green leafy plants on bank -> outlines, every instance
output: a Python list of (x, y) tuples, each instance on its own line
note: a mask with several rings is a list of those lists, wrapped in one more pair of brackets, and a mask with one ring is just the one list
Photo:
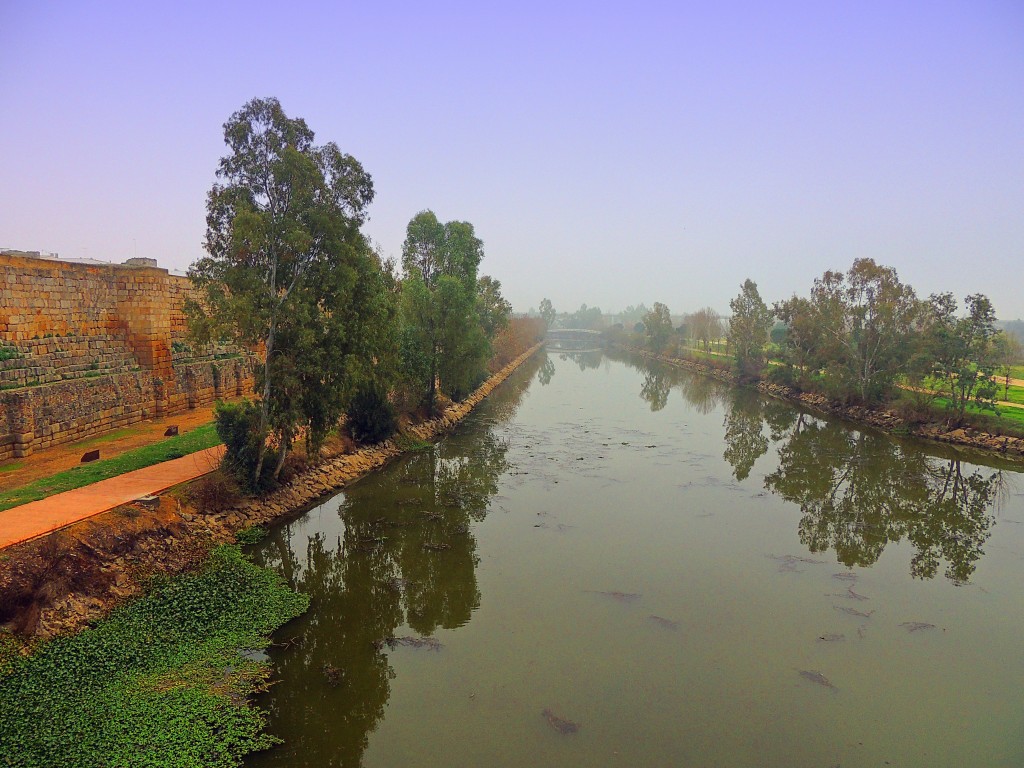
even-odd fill
[(98, 481), (193, 453), (216, 445), (220, 443), (213, 423), (199, 427), (187, 433), (166, 439), (158, 443), (133, 450), (110, 459), (103, 459), (43, 478), (21, 487), (0, 491), (0, 511), (16, 506), (45, 498), (54, 494), (88, 485)]
[(252, 564), (235, 545), (215, 549), (203, 571), (155, 584), (149, 595), (121, 608), (89, 630), (47, 642), (31, 656), (0, 654), (0, 766), (18, 767), (111, 768), (218, 768), (238, 765), (245, 754), (271, 746), (277, 740), (264, 732), (265, 715), (247, 704), (247, 696), (265, 685), (269, 669), (244, 653), (267, 646), (269, 633), (306, 610), (309, 598), (291, 592), (276, 574)]

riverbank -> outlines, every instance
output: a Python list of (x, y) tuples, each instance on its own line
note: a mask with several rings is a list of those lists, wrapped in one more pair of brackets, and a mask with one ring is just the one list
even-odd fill
[(423, 441), (432, 440), (454, 427), (480, 402), (543, 346), (537, 343), (496, 372), (462, 402), (452, 404), (437, 418), (406, 427), (401, 435), (358, 451), (325, 458), (264, 497), (238, 499), (214, 511), (203, 509), (186, 489), (162, 495), (153, 505), (129, 504), (38, 540), (8, 548), (0, 554), (0, 627), (29, 639), (43, 639), (72, 632), (104, 616), (127, 599), (143, 594), (154, 575), (172, 576), (200, 568), (214, 545), (233, 541), (239, 532), (302, 514), (312, 504), (374, 470)]
[[(882, 408), (840, 405), (817, 393), (801, 392), (791, 388), (762, 380), (753, 385), (763, 394), (793, 403), (819, 413), (870, 427), (890, 434), (913, 437), (976, 450), (1017, 461), (1024, 461), (1024, 439), (1005, 435), (996, 435), (972, 428), (949, 429), (938, 423), (912, 424), (893, 411)], [(731, 371), (684, 358), (672, 357), (625, 345), (615, 345), (622, 351), (708, 376), (735, 386), (740, 384), (737, 376)]]

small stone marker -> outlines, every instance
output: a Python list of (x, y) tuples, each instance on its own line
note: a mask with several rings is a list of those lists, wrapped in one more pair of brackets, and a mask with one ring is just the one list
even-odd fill
[(165, 437), (177, 436), (179, 433), (179, 429), (178, 425), (172, 425), (167, 427), (164, 434)]
[(152, 508), (159, 506), (160, 501), (160, 497), (156, 495), (146, 495), (135, 499), (135, 503)]
[(95, 450), (89, 451), (84, 454), (81, 459), (81, 463), (86, 463), (94, 461), (100, 459), (100, 453), (99, 448)]

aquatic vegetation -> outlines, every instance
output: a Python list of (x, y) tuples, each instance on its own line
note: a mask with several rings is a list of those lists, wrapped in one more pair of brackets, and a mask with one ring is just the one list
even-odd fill
[(913, 632), (931, 629), (935, 629), (936, 625), (924, 622), (904, 622), (899, 625), (905, 628), (910, 632)]
[(679, 622), (668, 619), (655, 615), (651, 615), (647, 618), (657, 625), (665, 629), (674, 631), (679, 629)]
[(307, 609), (308, 598), (291, 592), (277, 575), (246, 560), (236, 545), (216, 548), (203, 571), (156, 584), (150, 594), (119, 609), (91, 629), (47, 642), (32, 655), (9, 659), (0, 671), (0, 765), (24, 767), (92, 768), (99, 766), (218, 768), (238, 765), (242, 755), (271, 746), (278, 740), (264, 732), (264, 713), (246, 705), (248, 695), (265, 687), (270, 672), (267, 666), (245, 657), (243, 651), (267, 646), (270, 632)]
[(591, 594), (595, 594), (613, 599), (624, 603), (628, 603), (639, 599), (643, 596), (638, 593), (627, 593), (616, 591), (607, 591), (587, 590), (585, 591)]
[(863, 612), (850, 607), (834, 606), (835, 610), (854, 616), (864, 618), (868, 618), (876, 611)]
[(436, 638), (428, 637), (403, 636), (401, 637), (389, 637), (385, 641), (389, 647), (393, 649), (399, 646), (410, 647), (416, 649), (424, 649), (432, 651), (440, 651), (444, 646)]
[(577, 733), (581, 726), (577, 723), (562, 717), (556, 714), (546, 707), (541, 714), (549, 725), (560, 734), (567, 735)]
[(816, 671), (798, 670), (800, 676), (809, 681), (834, 691), (838, 691), (838, 688), (826, 677), (820, 672)]

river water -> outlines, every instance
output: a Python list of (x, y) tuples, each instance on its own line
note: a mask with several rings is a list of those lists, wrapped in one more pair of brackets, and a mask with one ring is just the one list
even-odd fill
[(548, 353), (523, 366), (453, 433), (432, 448), (408, 455), (270, 533), (253, 554), (312, 597), (310, 613), (280, 630), (270, 654), (280, 679), (259, 702), (270, 711), (269, 729), (286, 743), (249, 759), (250, 766), (928, 766), (1020, 766), (1024, 764), (1024, 479), (1012, 466), (855, 429), (687, 372), (599, 353)]

